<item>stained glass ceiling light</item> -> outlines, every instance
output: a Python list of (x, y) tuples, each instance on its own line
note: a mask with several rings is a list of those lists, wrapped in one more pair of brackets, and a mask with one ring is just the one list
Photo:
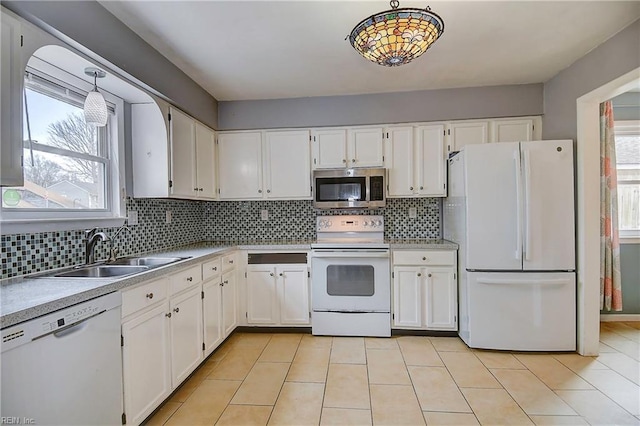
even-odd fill
[(380, 65), (392, 67), (407, 64), (424, 53), (442, 34), (444, 30), (444, 23), (441, 17), (431, 11), (429, 7), (424, 9), (412, 8), (398, 8), (399, 1), (393, 0), (389, 2), (392, 9), (375, 14), (363, 20), (355, 26), (348, 37), (352, 47), (365, 58)]

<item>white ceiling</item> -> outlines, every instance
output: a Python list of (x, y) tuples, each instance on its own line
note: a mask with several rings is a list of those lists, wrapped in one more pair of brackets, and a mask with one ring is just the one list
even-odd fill
[[(155, 1), (101, 0), (102, 5), (176, 65), (218, 100), (270, 99), (389, 92), (544, 82), (640, 17), (640, 2), (594, 1), (495, 1), (444, 1), (427, 3), (445, 22), (444, 34), (424, 55), (408, 65), (394, 68), (382, 67), (366, 60), (356, 53), (345, 38), (357, 23), (368, 16), (390, 8), (386, 1), (367, 2), (354, 0), (335, 1)], [(401, 1), (400, 7), (425, 7), (427, 2)]]

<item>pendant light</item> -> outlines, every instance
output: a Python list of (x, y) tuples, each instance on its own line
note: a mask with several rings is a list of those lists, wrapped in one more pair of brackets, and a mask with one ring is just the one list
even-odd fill
[(399, 8), (399, 0), (393, 0), (389, 2), (392, 9), (377, 13), (363, 20), (355, 26), (347, 38), (355, 50), (367, 59), (380, 65), (391, 67), (406, 64), (423, 54), (442, 34), (444, 30), (444, 23), (441, 17), (431, 11), (428, 5), (425, 9), (413, 8)]
[(86, 75), (93, 76), (94, 78), (94, 87), (92, 91), (88, 93), (84, 103), (84, 111), (85, 121), (87, 125), (98, 127), (102, 127), (106, 125), (108, 116), (107, 106), (104, 98), (97, 88), (97, 78), (103, 78), (106, 76), (106, 72), (97, 68), (91, 67), (87, 67), (84, 71)]

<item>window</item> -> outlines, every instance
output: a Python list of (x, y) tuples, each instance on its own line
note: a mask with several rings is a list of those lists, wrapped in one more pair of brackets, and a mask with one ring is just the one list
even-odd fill
[[(107, 126), (96, 128), (85, 124), (83, 106), (87, 88), (86, 83), (67, 73), (59, 72), (50, 75), (42, 69), (28, 66), (25, 74), (23, 100), (23, 160), (24, 184), (20, 187), (3, 187), (1, 194), (1, 217), (5, 234), (7, 225), (29, 222), (86, 219), (106, 219), (122, 217), (122, 208), (119, 191), (121, 171), (117, 155), (123, 151), (118, 144), (119, 118), (116, 114), (116, 105), (122, 105), (122, 101), (103, 91), (107, 102), (110, 115)], [(37, 58), (32, 57), (33, 61), (38, 64)]]
[(615, 126), (616, 152), (618, 187), (618, 204), (620, 237), (640, 237), (640, 121), (616, 121)]

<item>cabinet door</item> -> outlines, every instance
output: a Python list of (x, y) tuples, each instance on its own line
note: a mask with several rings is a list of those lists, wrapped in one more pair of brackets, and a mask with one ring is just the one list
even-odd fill
[(222, 301), (223, 311), (222, 313), (224, 337), (227, 337), (235, 328), (237, 324), (236, 283), (235, 270), (226, 272), (222, 276)]
[(385, 130), (386, 140), (386, 149), (385, 160), (388, 176), (388, 197), (404, 197), (411, 196), (415, 193), (414, 170), (414, 132), (412, 127), (402, 127), (400, 128), (390, 128)]
[(346, 129), (329, 129), (327, 130), (319, 130), (313, 131), (313, 166), (315, 169), (330, 168), (338, 168), (345, 167), (347, 162), (347, 138)]
[(261, 133), (257, 132), (244, 133), (218, 134), (218, 142), (220, 199), (251, 199), (262, 198), (262, 158)]
[(450, 137), (448, 147), (448, 152), (458, 151), (462, 149), (462, 147), (468, 144), (488, 143), (488, 121), (481, 121), (479, 122), (455, 122), (451, 123), (448, 133)]
[(394, 276), (393, 280), (394, 292), (394, 302), (393, 325), (397, 327), (418, 328), (422, 327), (422, 292), (423, 272), (421, 268), (417, 267), (394, 267)]
[(124, 408), (128, 422), (134, 424), (140, 424), (171, 392), (170, 330), (170, 319), (166, 316), (169, 311), (169, 304), (165, 303), (121, 325), (124, 344), (122, 349), (123, 361)]
[(426, 292), (425, 296), (426, 316), (426, 325), (428, 329), (441, 330), (457, 330), (457, 289), (454, 269), (447, 267), (430, 267), (426, 269)]
[(223, 341), (222, 328), (222, 305), (221, 296), (222, 288), (220, 278), (217, 277), (208, 281), (203, 284), (203, 297), (202, 301), (204, 337), (205, 348), (204, 357), (207, 357)]
[(170, 124), (171, 166), (171, 178), (172, 182), (171, 191), (171, 196), (176, 196), (194, 198), (197, 194), (195, 180), (195, 121), (190, 117), (175, 108), (170, 108), (171, 119)]
[(384, 163), (383, 158), (383, 129), (376, 126), (376, 128), (353, 129), (349, 131), (348, 154), (347, 163), (349, 167), (373, 167), (375, 166), (382, 167)]
[(23, 97), (22, 93), (23, 87), (24, 69), (21, 69), (21, 31), (20, 22), (3, 12), (0, 16), (1, 20), (0, 51), (1, 55), (2, 71), (0, 75), (0, 92), (2, 93), (0, 107), (0, 185), (5, 186), (22, 186), (24, 181), (22, 165), (23, 145), (22, 125), (23, 103)]
[(492, 142), (514, 142), (529, 141), (533, 140), (533, 136), (534, 124), (533, 119), (520, 119), (516, 120), (512, 119), (506, 119), (502, 120), (493, 120), (491, 125), (492, 127)]
[(276, 324), (278, 321), (278, 309), (276, 283), (276, 274), (275, 267), (271, 265), (250, 266), (247, 271), (247, 281), (246, 285), (247, 291), (247, 322), (250, 324)]
[(173, 388), (177, 387), (199, 365), (203, 358), (203, 334), (202, 327), (203, 323), (201, 293), (201, 286), (199, 285), (193, 289), (173, 298), (170, 302), (171, 322), (171, 359)]
[(418, 153), (416, 157), (417, 163), (416, 168), (418, 177), (417, 188), (418, 193), (423, 196), (446, 196), (446, 162), (444, 150), (444, 125), (434, 125), (432, 126), (421, 126), (416, 129), (417, 137), (417, 149)]
[(309, 131), (284, 131), (280, 132), (267, 132), (265, 136), (266, 146), (266, 198), (284, 198), (288, 199), (299, 198), (310, 198), (311, 192), (310, 151)]
[(307, 265), (304, 266), (281, 266), (277, 268), (277, 272), (280, 308), (280, 317), (279, 319), (281, 324), (310, 324), (309, 293), (308, 274)]
[(196, 186), (198, 190), (196, 194), (198, 198), (215, 199), (217, 194), (216, 177), (215, 139), (215, 135), (213, 131), (196, 121), (195, 128), (195, 140)]

